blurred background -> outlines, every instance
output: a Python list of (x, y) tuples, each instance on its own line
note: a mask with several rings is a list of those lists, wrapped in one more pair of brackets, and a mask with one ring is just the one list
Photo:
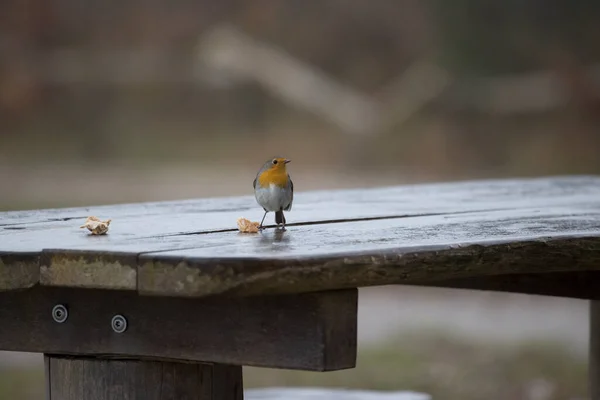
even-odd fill
[[(274, 154), (290, 158), (296, 190), (365, 187), (419, 182), (600, 172), (600, 2), (555, 0), (378, 0), (373, 2), (336, 0), (199, 0), (191, 1), (143, 0), (91, 2), (71, 0), (2, 0), (0, 8), (0, 210), (72, 206), (249, 194), (257, 168)], [(586, 394), (587, 302), (520, 295), (399, 287), (361, 290), (358, 369), (322, 374), (247, 368), (246, 387), (308, 385), (423, 391), (438, 399), (584, 399)], [(40, 356), (0, 352), (0, 399), (41, 399), (44, 391)]]

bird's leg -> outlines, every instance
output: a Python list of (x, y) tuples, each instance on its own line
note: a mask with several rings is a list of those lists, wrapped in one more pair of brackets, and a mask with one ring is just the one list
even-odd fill
[(283, 212), (282, 215), (282, 219), (280, 223), (279, 225), (278, 223), (278, 228), (282, 230), (285, 230), (285, 218), (283, 216)]
[(280, 213), (280, 217), (281, 217), (279, 222), (277, 223), (277, 227), (282, 230), (284, 231), (285, 229), (286, 220), (285, 217), (283, 210), (281, 210)]
[(260, 226), (259, 224), (259, 229), (264, 229), (263, 227), (263, 223), (268, 212), (269, 211), (265, 211), (265, 212), (261, 221)]

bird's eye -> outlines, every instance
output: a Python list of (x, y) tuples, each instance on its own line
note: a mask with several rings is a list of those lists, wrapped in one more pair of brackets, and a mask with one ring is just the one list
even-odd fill
[(278, 162), (275, 158), (272, 162), (274, 165), (278, 163)]

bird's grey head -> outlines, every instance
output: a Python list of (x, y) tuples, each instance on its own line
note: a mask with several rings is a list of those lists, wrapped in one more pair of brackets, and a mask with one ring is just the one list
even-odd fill
[(264, 171), (269, 169), (280, 168), (285, 168), (283, 167), (291, 161), (291, 160), (281, 157), (273, 157), (265, 162), (260, 171)]

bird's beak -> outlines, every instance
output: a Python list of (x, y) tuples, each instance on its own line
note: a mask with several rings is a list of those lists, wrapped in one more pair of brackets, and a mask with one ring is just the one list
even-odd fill
[(286, 164), (291, 162), (291, 160), (287, 159), (283, 162)]

